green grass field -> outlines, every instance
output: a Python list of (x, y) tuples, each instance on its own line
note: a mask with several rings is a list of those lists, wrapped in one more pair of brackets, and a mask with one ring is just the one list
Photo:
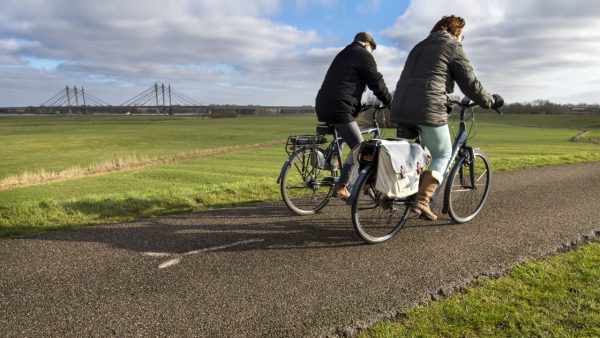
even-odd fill
[[(144, 116), (57, 116), (35, 117), (0, 117), (0, 155), (4, 160), (0, 178), (30, 172), (63, 170), (75, 166), (87, 167), (95, 164), (134, 155), (139, 158), (169, 156), (189, 151), (246, 145), (281, 139), (281, 145), (238, 151), (134, 169), (117, 171), (89, 177), (76, 177), (65, 181), (0, 190), (0, 237), (59, 228), (129, 220), (178, 212), (191, 211), (255, 201), (276, 200), (280, 198), (275, 180), (286, 157), (282, 143), (288, 134), (312, 133), (316, 120), (313, 116), (249, 117), (210, 120), (193, 117)], [(600, 117), (525, 116), (481, 114), (478, 118), (478, 131), (471, 143), (488, 153), (495, 171), (568, 163), (576, 163), (600, 160), (598, 145), (569, 141), (583, 127), (595, 132), (600, 131)], [(394, 130), (386, 130), (388, 136), (394, 136)]]
[(63, 170), (76, 165), (84, 167), (111, 160), (132, 157), (161, 157), (189, 151), (250, 144), (285, 139), (289, 133), (298, 133), (306, 129), (308, 119), (304, 117), (287, 116), (283, 122), (281, 118), (250, 118), (204, 119), (192, 116), (24, 116), (22, 117), (0, 117), (0, 138), (2, 146), (0, 153), (3, 159), (3, 165), (0, 169), (0, 179), (10, 175), (16, 175), (24, 172), (55, 171)]
[[(185, 152), (231, 147), (234, 151), (89, 176), (76, 176), (62, 181), (0, 190), (0, 237), (94, 224), (124, 221), (173, 213), (200, 210), (255, 201), (280, 200), (279, 191), (275, 180), (286, 157), (283, 141), (289, 134), (308, 134), (313, 132), (316, 118), (308, 116), (266, 117), (245, 117), (233, 119), (205, 120), (196, 117), (138, 116), (50, 116), (46, 117), (0, 117), (0, 155), (3, 159), (0, 180), (27, 172), (62, 171), (75, 166), (87, 168), (110, 160), (172, 157)], [(409, 311), (400, 323), (386, 322), (378, 324), (363, 335), (381, 337), (410, 336), (538, 336), (552, 335), (577, 336), (599, 336), (600, 300), (598, 281), (600, 266), (600, 244), (593, 244), (569, 254), (516, 268), (509, 278), (483, 282), (477, 287), (444, 301)], [(582, 129), (588, 129), (588, 136), (600, 136), (600, 117), (529, 115), (525, 116), (481, 114), (478, 118), (478, 133), (469, 143), (479, 147), (489, 155), (495, 171), (600, 160), (599, 145), (569, 140)], [(281, 141), (281, 145), (258, 147), (242, 151), (235, 147), (268, 142)], [(386, 134), (391, 137), (395, 133), (389, 129)]]

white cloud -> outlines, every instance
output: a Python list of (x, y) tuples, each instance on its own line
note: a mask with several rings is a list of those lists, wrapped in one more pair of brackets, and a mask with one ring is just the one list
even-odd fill
[[(320, 39), (314, 31), (303, 31), (291, 26), (271, 21), (265, 17), (279, 10), (279, 2), (275, 0), (244, 2), (228, 0), (179, 1), (166, 4), (160, 1), (95, 2), (47, 1), (4, 1), (0, 6), (0, 38), (8, 36), (0, 41), (0, 74), (13, 71), (6, 68), (9, 64), (46, 68), (54, 64), (54, 77), (40, 76), (39, 80), (48, 88), (37, 96), (28, 90), (28, 104), (36, 104), (51, 88), (64, 85), (52, 82), (58, 77), (66, 80), (72, 78), (79, 82), (112, 81), (116, 83), (144, 87), (156, 80), (170, 80), (174, 83), (191, 83), (196, 80), (194, 87), (203, 95), (219, 83), (233, 83), (242, 88), (262, 88), (266, 91), (285, 88), (291, 78), (285, 74), (301, 73), (291, 69), (297, 64), (306, 64), (305, 59), (314, 60), (310, 55), (304, 56), (298, 53), (308, 46), (319, 43)], [(249, 96), (246, 101), (238, 97), (239, 92), (231, 91), (227, 97), (203, 97), (202, 101), (228, 103), (257, 103), (256, 97)], [(22, 96), (0, 97), (0, 101), (15, 100)], [(47, 60), (38, 66), (30, 60)]]
[[(0, 92), (0, 106), (40, 104), (65, 85), (83, 85), (105, 101), (118, 104), (152, 85), (155, 81), (169, 83), (197, 100), (212, 103), (267, 104), (312, 104), (328, 66), (346, 42), (324, 37), (332, 33), (303, 30), (269, 18), (281, 14), (282, 0), (239, 1), (235, 0), (141, 1), (3, 0), (0, 4), (0, 86), (8, 89)], [(396, 23), (377, 37), (379, 44), (374, 56), (389, 88), (394, 88), (410, 48), (425, 37), (436, 21), (444, 15), (456, 14), (467, 19), (464, 46), (480, 80), (490, 91), (502, 94), (510, 101), (545, 99), (566, 102), (572, 100), (594, 102), (600, 101), (600, 75), (596, 75), (600, 66), (600, 3), (591, 1), (493, 0), (414, 0)], [(326, 11), (333, 11), (340, 0), (294, 0), (298, 10), (310, 3), (317, 3)], [(382, 5), (379, 0), (359, 0), (356, 5), (363, 10), (373, 10)], [(394, 43), (388, 46), (380, 40), (381, 35)]]
[(466, 19), (464, 48), (474, 66), (477, 75), (489, 91), (502, 93), (508, 101), (527, 101), (541, 98), (565, 103), (574, 97), (582, 97), (577, 93), (589, 92), (586, 102), (600, 102), (600, 90), (590, 90), (590, 83), (598, 83), (600, 64), (600, 46), (597, 42), (600, 38), (600, 2), (578, 0), (566, 2), (554, 0), (546, 1), (524, 1), (520, 0), (498, 1), (457, 0), (450, 2), (439, 0), (412, 1), (407, 12), (397, 20), (394, 26), (386, 30), (384, 34), (409, 50), (414, 44), (426, 37), (433, 25), (444, 15), (454, 14)]

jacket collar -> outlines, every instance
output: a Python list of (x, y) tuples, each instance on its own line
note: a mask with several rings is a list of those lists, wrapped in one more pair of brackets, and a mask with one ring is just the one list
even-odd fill
[(453, 39), (459, 41), (453, 35), (446, 31), (441, 29), (430, 33), (429, 37), (434, 38), (442, 37), (443, 38)]

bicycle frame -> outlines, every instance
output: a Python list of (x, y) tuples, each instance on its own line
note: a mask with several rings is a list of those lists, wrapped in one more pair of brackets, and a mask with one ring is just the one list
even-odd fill
[[(333, 132), (333, 140), (327, 147), (324, 155), (326, 159), (331, 159), (334, 154), (337, 158), (337, 168), (342, 168), (343, 161), (342, 163), (343, 140), (338, 134), (334, 127)], [(278, 185), (280, 183), (286, 168), (289, 164), (292, 158), (292, 156), (295, 152), (306, 149), (316, 149), (320, 147), (314, 142), (313, 144), (304, 145), (290, 152), (287, 148), (289, 144), (286, 146), (286, 150), (290, 156), (288, 158), (284, 164), (276, 181)], [(374, 123), (375, 127), (368, 128), (360, 131), (362, 135), (372, 134), (372, 138), (378, 138), (381, 136), (379, 125), (377, 121), (377, 112), (380, 110), (376, 110), (374, 117)], [(314, 174), (314, 170), (323, 170), (312, 166), (311, 174)], [(332, 184), (336, 184), (339, 177), (334, 177)], [(312, 135), (308, 135), (306, 136), (320, 137)]]

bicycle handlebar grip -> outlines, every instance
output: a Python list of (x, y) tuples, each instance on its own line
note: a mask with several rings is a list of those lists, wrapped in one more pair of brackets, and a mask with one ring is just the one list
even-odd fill
[(498, 94), (493, 94), (494, 102), (492, 105), (492, 107), (494, 110), (498, 109), (504, 105), (504, 99)]

